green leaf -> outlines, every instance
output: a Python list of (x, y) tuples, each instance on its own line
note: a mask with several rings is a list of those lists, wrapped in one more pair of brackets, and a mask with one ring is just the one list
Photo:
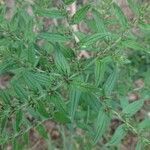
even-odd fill
[(110, 59), (109, 58), (111, 57), (106, 57), (106, 58), (99, 60), (101, 59), (96, 60), (95, 65), (95, 85), (98, 86), (100, 85), (104, 78), (104, 75), (106, 71), (107, 67), (107, 63)]
[(48, 87), (47, 86), (49, 87), (51, 84), (51, 79), (50, 75), (47, 74), (43, 72), (43, 73), (36, 72), (34, 75), (36, 81), (42, 86)]
[(144, 120), (138, 124), (138, 129), (141, 130), (150, 129), (150, 119), (146, 119)]
[(115, 131), (115, 132), (111, 139), (107, 144), (108, 145), (118, 145), (124, 137), (126, 134), (125, 128), (125, 124), (123, 124), (118, 127), (117, 128)]
[(17, 138), (14, 138), (13, 141), (13, 150), (19, 150), (20, 148), (20, 144)]
[(66, 46), (60, 45), (60, 49), (66, 59), (67, 58), (71, 59), (75, 58), (75, 54), (73, 50), (70, 48)]
[(70, 67), (66, 59), (60, 50), (60, 46), (57, 44), (56, 43), (55, 50), (55, 56), (54, 54), (55, 62), (56, 66), (59, 71), (65, 74), (68, 74), (69, 76), (70, 72)]
[(99, 141), (102, 136), (106, 131), (109, 125), (110, 119), (104, 110), (101, 108), (99, 112), (96, 124), (96, 129), (94, 138), (93, 143), (94, 145)]
[(83, 103), (90, 107), (90, 108), (96, 112), (99, 112), (99, 108), (101, 107), (101, 104), (98, 97), (92, 95), (94, 94), (90, 93), (82, 93), (81, 97), (81, 101), (83, 101)]
[(2, 90), (4, 91), (0, 91), (0, 95), (1, 99), (2, 100), (4, 104), (11, 105), (11, 100), (10, 93), (8, 91)]
[(57, 122), (64, 123), (70, 123), (70, 120), (66, 113), (62, 112), (56, 112), (53, 117), (55, 118), (53, 119)]
[(77, 0), (63, 0), (66, 5), (69, 5), (76, 1)]
[(36, 129), (41, 136), (46, 139), (48, 139), (47, 131), (46, 131), (45, 127), (41, 124), (37, 126)]
[(15, 83), (13, 86), (14, 90), (16, 94), (20, 99), (22, 101), (27, 101), (28, 99), (28, 95), (24, 88), (23, 88), (21, 84)]
[(22, 136), (25, 146), (26, 145), (30, 144), (29, 143), (29, 132), (25, 132)]
[(34, 46), (32, 45), (33, 46), (29, 46), (28, 50), (27, 48), (28, 57), (28, 61), (34, 66), (36, 62), (37, 58), (36, 59), (36, 54)]
[(13, 67), (15, 64), (14, 60), (9, 58), (7, 58), (7, 59), (2, 61), (1, 59), (0, 66), (0, 74), (1, 74), (8, 71), (8, 73), (10, 69), (13, 68)]
[(66, 105), (64, 99), (60, 96), (62, 95), (56, 94), (58, 95), (54, 95), (50, 97), (48, 97), (49, 101), (53, 103), (57, 109), (58, 110), (61, 112), (66, 113), (67, 112), (66, 108), (67, 110)]
[(20, 130), (20, 126), (22, 122), (23, 117), (23, 113), (22, 110), (20, 110), (16, 112), (16, 118), (15, 125), (15, 129), (18, 133)]
[(127, 41), (123, 41), (122, 44), (124, 46), (127, 48), (130, 48), (134, 50), (141, 51), (148, 51), (146, 52), (150, 51), (150, 50), (147, 50), (142, 46), (143, 45), (135, 41), (131, 40), (125, 40)]
[(42, 91), (42, 88), (39, 82), (40, 81), (37, 81), (34, 73), (27, 70), (24, 70), (23, 78), (24, 78), (26, 84), (31, 88), (33, 88), (31, 89), (36, 91), (38, 89), (40, 91)]
[(65, 12), (61, 11), (63, 10), (59, 10), (56, 8), (53, 8), (49, 9), (45, 9), (41, 10), (41, 9), (37, 11), (39, 12), (37, 12), (39, 16), (46, 17), (54, 19), (60, 19), (65, 18)]
[(124, 97), (120, 98), (121, 109), (122, 108), (123, 109), (129, 105), (129, 103), (128, 98)]
[(44, 33), (40, 33), (38, 36), (39, 39), (44, 39), (50, 42), (61, 42), (59, 43), (63, 42), (67, 42), (72, 38), (69, 36), (65, 36), (67, 35), (57, 33), (53, 33), (43, 32)]
[(115, 3), (113, 3), (113, 9), (116, 16), (117, 17), (120, 24), (123, 28), (128, 28), (129, 24), (128, 26), (128, 22), (127, 19), (119, 6)]
[(70, 91), (70, 111), (71, 121), (73, 122), (75, 114), (77, 110), (78, 105), (80, 98), (81, 92), (73, 87), (72, 87)]
[(91, 6), (90, 5), (86, 5), (81, 8), (73, 15), (72, 20), (73, 24), (77, 24), (85, 18), (87, 13)]
[(104, 88), (106, 96), (110, 96), (113, 90), (118, 76), (119, 72), (118, 67), (116, 66), (113, 71), (109, 76), (105, 83)]
[(96, 26), (97, 30), (97, 32), (102, 33), (106, 34), (105, 33), (107, 34), (108, 32), (106, 27), (105, 27), (103, 19), (102, 20), (101, 15), (97, 10), (93, 10), (92, 12)]
[(133, 102), (128, 105), (123, 109), (122, 113), (127, 115), (131, 117), (133, 115), (138, 111), (140, 110), (144, 103), (144, 101), (143, 100), (139, 100), (134, 102)]
[(4, 131), (5, 132), (6, 125), (7, 125), (8, 118), (9, 117), (5, 116), (1, 118), (0, 121), (0, 133), (1, 135)]
[(47, 118), (51, 117), (50, 116), (46, 109), (46, 105), (44, 105), (44, 102), (40, 101), (39, 101), (37, 106), (37, 110), (43, 117)]
[(108, 33), (94, 33), (96, 34), (89, 35), (82, 39), (81, 40), (79, 43), (80, 46), (84, 48), (85, 48), (93, 44), (95, 44), (95, 42), (100, 41), (106, 39), (104, 38), (110, 36), (110, 34)]

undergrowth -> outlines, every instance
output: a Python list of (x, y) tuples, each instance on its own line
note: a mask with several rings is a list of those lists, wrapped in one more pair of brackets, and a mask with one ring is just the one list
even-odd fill
[[(50, 141), (50, 137), (47, 132), (43, 124), (46, 120), (52, 120), (67, 130), (67, 135), (63, 133), (61, 138), (69, 136), (67, 148), (62, 144), (61, 149), (78, 149), (74, 143), (80, 143), (82, 140), (74, 138), (77, 130), (81, 130), (81, 136), (87, 145), (80, 149), (93, 149), (100, 146), (103, 150), (108, 149), (118, 148), (125, 136), (132, 133), (136, 138), (136, 143), (135, 150), (141, 150), (148, 149), (150, 142), (150, 136), (148, 133), (150, 130), (150, 120), (146, 106), (149, 100), (150, 77), (150, 44), (150, 28), (148, 11), (150, 11), (149, 2), (142, 3), (142, 1), (128, 0), (129, 7), (134, 14), (134, 18), (129, 18), (123, 13), (122, 9), (117, 2), (111, 0), (99, 1), (90, 1), (86, 4), (76, 3), (77, 9), (74, 15), (69, 13), (68, 9), (75, 0), (60, 0), (56, 2), (48, 0), (39, 0), (33, 1), (17, 0), (13, 9), (14, 16), (10, 19), (7, 19), (8, 8), (3, 1), (0, 1), (0, 70), (1, 78), (10, 75), (9, 85), (0, 89), (0, 145), (3, 150), (9, 145), (13, 145), (13, 149), (27, 149), (30, 141), (29, 136), (29, 132), (34, 127), (46, 141)], [(110, 135), (110, 126), (115, 118), (119, 123), (114, 132)], [(139, 95), (136, 100), (130, 100), (128, 94), (133, 92)], [(135, 86), (135, 81), (139, 79), (144, 82), (144, 86)], [(145, 112), (141, 119), (138, 119), (137, 113), (144, 110)], [(83, 51), (87, 56), (79, 57)], [(81, 29), (74, 30), (79, 24)]]

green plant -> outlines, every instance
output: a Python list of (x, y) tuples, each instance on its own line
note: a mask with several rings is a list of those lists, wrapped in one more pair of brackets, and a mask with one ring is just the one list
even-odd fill
[[(33, 3), (17, 0), (14, 15), (11, 20), (6, 19), (7, 8), (4, 4), (0, 5), (0, 72), (1, 76), (9, 73), (13, 74), (8, 87), (0, 90), (0, 143), (3, 148), (12, 141), (14, 149), (23, 149), (22, 143), (28, 144), (28, 134), (31, 128), (35, 128), (46, 141), (50, 139), (42, 123), (47, 120), (53, 120), (60, 124), (64, 124), (69, 131), (71, 139), (73, 140), (77, 128), (82, 129), (92, 147), (98, 143), (102, 145), (104, 149), (112, 148), (120, 144), (125, 135), (131, 132), (138, 138), (136, 148), (137, 150), (145, 148), (150, 144), (149, 137), (146, 132), (150, 129), (150, 119), (144, 116), (141, 123), (134, 117), (137, 112), (140, 111), (149, 98), (149, 77), (150, 73), (149, 69), (150, 47), (149, 43), (150, 39), (150, 25), (148, 24), (147, 13), (150, 8), (148, 5), (141, 3), (141, 6), (133, 0), (128, 0), (129, 7), (134, 13), (135, 17), (131, 20), (126, 17), (119, 6), (111, 0), (101, 1), (92, 1), (85, 5), (79, 5), (79, 8), (72, 17), (66, 9), (76, 0), (62, 0), (58, 1), (58, 5), (52, 1), (46, 0), (37, 0)], [(130, 102), (127, 96), (129, 92), (133, 91), (134, 85), (134, 81), (142, 77), (145, 82), (145, 87), (137, 90), (140, 95), (140, 99), (136, 101)], [(113, 119), (117, 119), (120, 123), (111, 138), (109, 135), (109, 127)], [(84, 28), (88, 27), (88, 32), (78, 30), (74, 31), (73, 25), (83, 24)], [(90, 54), (89, 58), (78, 58), (79, 54), (83, 50)], [(101, 143), (102, 136), (105, 136), (106, 142)], [(74, 145), (70, 144), (70, 149), (75, 149)], [(49, 26), (46, 21), (51, 21)], [(88, 12), (92, 14), (87, 17)]]

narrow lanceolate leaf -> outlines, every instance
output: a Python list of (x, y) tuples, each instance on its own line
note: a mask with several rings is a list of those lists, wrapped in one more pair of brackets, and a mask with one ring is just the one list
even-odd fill
[(15, 83), (13, 86), (14, 90), (16, 94), (19, 98), (21, 101), (27, 101), (28, 99), (28, 95), (24, 88), (23, 88), (21, 84), (19, 84)]
[(41, 10), (41, 9), (37, 12), (39, 16), (46, 17), (54, 19), (60, 19), (65, 17), (65, 12), (62, 12), (62, 11), (55, 8), (50, 8), (52, 9), (47, 9)]
[(73, 122), (76, 110), (77, 110), (78, 105), (81, 93), (80, 91), (74, 88), (72, 88), (70, 92), (70, 106), (71, 104), (70, 109), (70, 113), (72, 123)]
[(97, 31), (97, 32), (102, 33), (108, 33), (106, 27), (105, 27), (103, 19), (101, 18), (101, 14), (96, 10), (91, 11), (93, 12), (94, 20), (96, 25)]
[(41, 124), (37, 126), (36, 129), (41, 136), (46, 139), (48, 139), (47, 131), (46, 131), (45, 127)]
[(0, 123), (0, 134), (2, 135), (3, 132), (5, 132), (6, 127), (8, 119), (8, 117), (6, 116), (2, 117), (1, 116)]
[(75, 57), (75, 55), (74, 51), (70, 48), (66, 46), (62, 45), (60, 45), (60, 49), (63, 54), (65, 57), (66, 58), (67, 58), (71, 59)]
[(136, 15), (139, 15), (139, 7), (138, 2), (135, 2), (135, 0), (127, 0), (129, 6)]
[(95, 135), (93, 142), (93, 144), (95, 144), (99, 141), (102, 136), (106, 131), (109, 125), (110, 119), (106, 113), (105, 114), (104, 110), (101, 109), (99, 112), (96, 124), (96, 128)]
[(127, 48), (128, 48), (139, 51), (148, 51), (143, 47), (142, 47), (141, 43), (135, 42), (137, 41), (129, 40), (125, 40), (127, 41), (123, 41), (122, 44), (124, 46)]
[(117, 129), (116, 129), (114, 134), (111, 139), (108, 143), (107, 145), (118, 145), (124, 137), (126, 134), (126, 132), (124, 128), (125, 128), (125, 124), (120, 125)]
[(54, 59), (55, 57), (55, 62), (57, 69), (61, 72), (66, 74), (70, 74), (70, 67), (66, 59), (60, 50), (60, 46), (57, 44), (56, 43), (55, 50), (55, 54)]
[(139, 100), (131, 103), (123, 109), (122, 113), (127, 115), (130, 116), (134, 115), (136, 112), (140, 110), (143, 105), (144, 101), (143, 100)]
[(39, 82), (40, 85), (45, 86), (50, 86), (51, 84), (51, 77), (45, 73), (35, 73), (35, 75), (34, 76), (36, 81)]
[(29, 132), (30, 131), (26, 132), (22, 135), (22, 139), (23, 139), (25, 145), (28, 145), (29, 143)]
[(107, 57), (101, 60), (97, 60), (95, 63), (95, 85), (98, 86), (100, 85), (104, 78), (104, 75), (107, 68), (107, 61), (109, 61), (109, 57)]
[(127, 28), (128, 27), (128, 23), (127, 19), (119, 6), (115, 3), (113, 3), (113, 9), (116, 16), (120, 24), (123, 28)]
[(66, 5), (72, 4), (72, 3), (76, 1), (77, 0), (63, 0)]
[(22, 122), (23, 117), (23, 113), (22, 110), (20, 110), (16, 112), (16, 120), (15, 125), (15, 129), (18, 133), (20, 130), (20, 126)]
[(34, 65), (36, 61), (36, 54), (34, 46), (30, 46), (27, 50), (28, 57), (28, 61), (34, 66)]
[(13, 148), (11, 149), (15, 150), (19, 150), (20, 148), (20, 142), (18, 141), (16, 137), (14, 138), (13, 139)]
[(117, 67), (115, 67), (113, 71), (109, 76), (105, 83), (104, 88), (104, 89), (106, 96), (110, 96), (114, 88), (118, 75), (119, 71)]
[(66, 105), (64, 99), (59, 95), (55, 95), (47, 98), (55, 105), (56, 109), (60, 112), (66, 113), (67, 112), (66, 107)]
[(48, 33), (44, 32), (42, 34), (41, 32), (38, 36), (38, 38), (48, 40), (46, 41), (53, 42), (66, 42), (70, 40), (72, 38), (70, 36), (62, 35), (64, 34), (54, 33), (50, 33), (46, 32)]
[(90, 7), (90, 5), (85, 5), (87, 6), (84, 6), (77, 11), (72, 18), (73, 25), (74, 24), (76, 24), (83, 20), (85, 18), (88, 11)]
[(3, 61), (1, 59), (0, 64), (0, 74), (4, 73), (5, 72), (9, 71), (9, 69), (13, 67), (15, 64), (14, 60), (10, 59), (7, 59)]
[(94, 98), (93, 94), (88, 93), (90, 94), (84, 93), (82, 93), (82, 97), (84, 97), (84, 100), (87, 105), (88, 106), (93, 110), (96, 112), (99, 112), (99, 108), (101, 107), (101, 104), (98, 97), (95, 96)]
[(23, 77), (25, 81), (26, 84), (31, 88), (33, 89), (31, 90), (37, 90), (37, 89), (41, 90), (42, 89), (40, 83), (36, 80), (35, 75), (34, 73), (27, 70), (26, 72), (25, 70)]
[(95, 81), (96, 87), (97, 85), (98, 87), (103, 79), (104, 75), (106, 68), (105, 70), (106, 67), (104, 63), (101, 62), (103, 61), (97, 60), (95, 64)]
[(9, 105), (11, 105), (11, 98), (9, 92), (4, 90), (5, 91), (0, 91), (0, 95), (1, 99), (2, 100), (4, 104)]
[(91, 45), (98, 41), (104, 40), (106, 36), (107, 37), (111, 35), (108, 33), (94, 33), (96, 34), (89, 35), (82, 39), (81, 40), (79, 44), (81, 47), (86, 47)]
[(141, 130), (150, 129), (150, 119), (146, 119), (144, 120), (140, 123), (138, 125), (138, 129)]

